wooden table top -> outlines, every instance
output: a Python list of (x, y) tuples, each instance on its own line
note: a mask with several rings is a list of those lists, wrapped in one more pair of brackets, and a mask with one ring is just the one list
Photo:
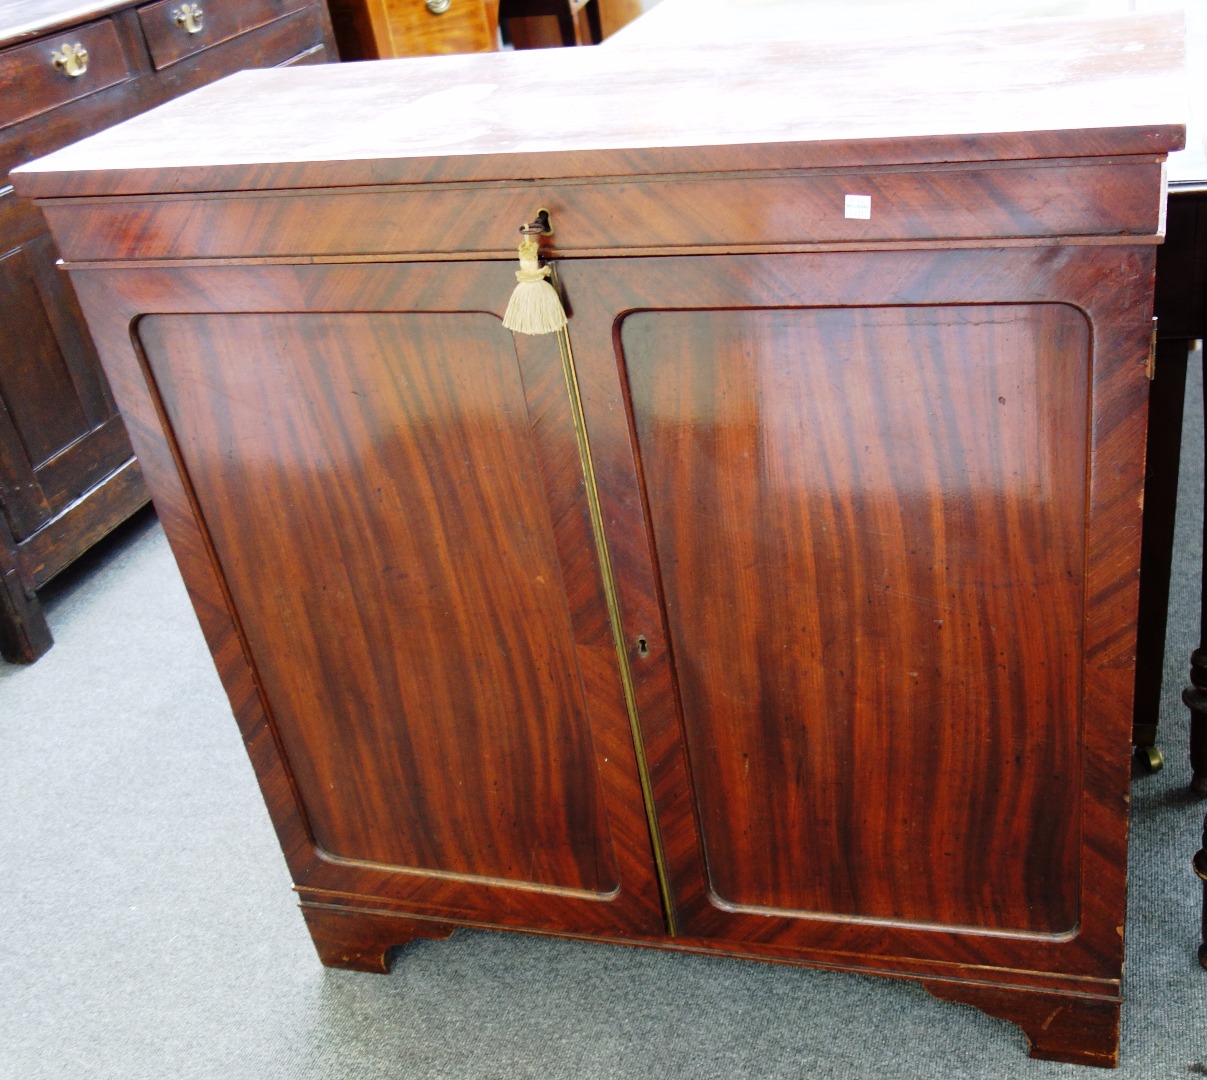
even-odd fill
[(731, 169), (736, 170), (1164, 153), (1182, 142), (1182, 46), (1179, 16), (1014, 24), (991, 35), (959, 26), (915, 40), (907, 50), (890, 41), (751, 42), (677, 49), (641, 45), (439, 57), (243, 72), (57, 152), (12, 174), (20, 192), (36, 196), (247, 189), (365, 183), (505, 180)]
[(916, 48), (917, 39), (957, 30), (991, 32), (990, 42), (1010, 24), (1028, 21), (1050, 26), (1057, 35), (1059, 20), (1132, 16), (1157, 18), (1175, 12), (1183, 14), (1186, 22), (1187, 78), (1183, 99), (1187, 125), (1187, 148), (1170, 156), (1168, 177), (1172, 188), (1207, 188), (1207, 5), (1201, 0), (980, 0), (972, 5), (964, 0), (775, 0), (660, 0), (657, 6), (610, 38), (605, 45), (616, 48), (676, 48), (719, 41), (762, 41), (828, 43), (865, 39), (871, 34), (886, 40), (896, 38), (891, 51), (904, 52)]

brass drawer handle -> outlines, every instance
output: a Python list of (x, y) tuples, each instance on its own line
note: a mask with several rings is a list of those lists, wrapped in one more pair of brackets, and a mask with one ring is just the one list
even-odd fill
[(439, 15), (448, 11), (451, 5), (451, 0), (426, 0), (425, 6), (430, 13), (434, 15)]
[(77, 42), (76, 44), (63, 44), (60, 49), (52, 53), (52, 64), (55, 69), (64, 73), (73, 78), (81, 76), (86, 73), (88, 67), (89, 55), (86, 49)]
[(188, 34), (195, 34), (203, 30), (203, 12), (199, 5), (191, 3), (186, 3), (172, 13), (176, 25), (182, 27)]

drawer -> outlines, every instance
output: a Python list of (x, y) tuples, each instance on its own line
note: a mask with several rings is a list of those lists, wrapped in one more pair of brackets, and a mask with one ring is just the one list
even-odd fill
[[(51, 36), (34, 43), (0, 52), (0, 128), (9, 126), (132, 78), (134, 74), (121, 47), (115, 26), (110, 20), (104, 20)], [(66, 65), (55, 66), (55, 58), (64, 48), (75, 51), (80, 60), (70, 68), (77, 73), (72, 75)]]
[(132, 198), (122, 201), (67, 200), (44, 206), (69, 261), (139, 258), (421, 256), (514, 258), (516, 230), (542, 206), (550, 210), (555, 232), (541, 247), (552, 255), (769, 250), (820, 245), (902, 244), (1154, 235), (1159, 228), (1161, 164), (1152, 159), (1107, 166), (1085, 163), (994, 165), (783, 174), (596, 180), (590, 183), (414, 187)]
[(159, 70), (308, 6), (308, 0), (161, 0), (138, 9), (141, 27), (155, 68)]
[(486, 11), (484, 0), (448, 0), (447, 10), (435, 15), (428, 9), (425, 0), (384, 0), (393, 56), (401, 56), (492, 51), (496, 46), (494, 26)]

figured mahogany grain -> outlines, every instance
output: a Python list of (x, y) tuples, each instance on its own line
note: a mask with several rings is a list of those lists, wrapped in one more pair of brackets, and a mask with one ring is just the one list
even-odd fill
[(317, 844), (332, 857), (608, 893), (617, 887), (616, 866), (592, 755), (579, 667), (512, 338), (493, 314), (148, 316), (138, 331), (278, 725)]
[[(1161, 167), (1157, 159), (1144, 157), (1108, 168), (1105, 161), (961, 166), (924, 170), (797, 172), (700, 178), (671, 176), (656, 184), (638, 185), (620, 180), (592, 185), (550, 182), (483, 186), (472, 191), (434, 186), (408, 192), (404, 203), (395, 188), (197, 198), (152, 196), (99, 205), (85, 200), (49, 207), (68, 259), (79, 262), (129, 257), (136, 249), (140, 258), (345, 257), (349, 255), (510, 256), (516, 220), (525, 220), (537, 205), (547, 208), (558, 224), (547, 251), (559, 257), (615, 251), (672, 251), (686, 247), (740, 250), (825, 243), (850, 245), (944, 239), (948, 241), (1095, 236), (1104, 241), (1156, 231), (1160, 216), (1150, 194)], [(869, 221), (844, 216), (846, 193), (868, 194), (875, 209)], [(317, 216), (327, 224), (319, 236), (312, 227)]]
[[(505, 927), (919, 978), (1024, 1026), (1040, 1054), (1103, 1063), (1116, 1047), (1126, 880), (1127, 795), (1151, 292), (1161, 159), (1180, 131), (1151, 100), (1177, 53), (1124, 20), (1056, 34), (1077, 69), (1064, 68), (1044, 34), (1008, 30), (992, 63), (970, 35), (946, 36), (873, 83), (874, 48), (813, 49), (817, 86), (852, 94), (828, 113), (807, 100), (813, 66), (774, 46), (673, 57), (654, 76), (641, 58), (455, 58), (375, 70), (398, 86), (395, 112), (370, 116), (366, 72), (269, 84), (235, 139), (205, 128), (190, 149), (153, 147), (167, 114), (110, 137), (85, 169), (65, 158), (26, 170), (25, 189), (65, 197), (47, 206), (55, 226), (82, 239), (72, 270), (234, 709), (298, 890), (325, 961), (380, 968), (408, 923)], [(496, 324), (514, 282), (513, 232), (551, 194), (557, 275), (570, 318), (565, 365), (553, 338), (507, 338)], [(851, 179), (874, 185), (871, 226), (830, 206)], [(253, 114), (300, 97), (315, 106), (305, 125), (268, 125)], [(813, 227), (780, 246), (796, 190)], [(905, 84), (927, 65), (948, 81), (911, 99)], [(518, 125), (519, 104), (552, 109), (545, 129)], [(433, 597), (449, 599), (448, 624), (431, 619)], [(955, 94), (966, 77), (999, 95)], [(464, 550), (464, 583), (447, 569)]]
[[(186, 326), (173, 314), (202, 308), (224, 315), (213, 324), (243, 320), (260, 343), (253, 353), (271, 357), (274, 350), (259, 348), (283, 327), (306, 328), (321, 326), (299, 316), (312, 306), (323, 312), (365, 313), (355, 316), (332, 314), (330, 326), (358, 328), (354, 346), (368, 357), (381, 356), (382, 343), (373, 344), (370, 328), (406, 327), (408, 317), (385, 314), (405, 302), (426, 315), (413, 317), (412, 326), (447, 326), (452, 333), (469, 306), (470, 341), (489, 323), (496, 328), (515, 278), (499, 265), (387, 266), (208, 268), (85, 274), (75, 279), (92, 317), (91, 322), (149, 481), (156, 492), (157, 509), (178, 559), (187, 567), (186, 582), (241, 727), (295, 881), (305, 897), (321, 903), (363, 904), (368, 897), (378, 906), (393, 904), (402, 912), (438, 914), (441, 918), (551, 931), (575, 927), (579, 932), (600, 935), (655, 933), (662, 917), (649, 850), (649, 839), (634, 767), (632, 741), (616, 668), (616, 659), (582, 485), (582, 473), (572, 419), (565, 407), (565, 385), (556, 343), (551, 339), (521, 339), (512, 344), (510, 335), (501, 335), (523, 388), (523, 399), (515, 401), (515, 375), (507, 376), (505, 367), (476, 388), (477, 370), (463, 367), (458, 378), (467, 385), (465, 402), (488, 401), (498, 404), (498, 387), (512, 387), (501, 399), (514, 410), (502, 428), (487, 414), (448, 419), (443, 446), (448, 451), (462, 432), (511, 432), (478, 461), (487, 502), (458, 505), (456, 473), (443, 480), (439, 471), (428, 480), (401, 470), (381, 483), (387, 503), (360, 499), (355, 482), (364, 470), (380, 470), (382, 454), (375, 450), (362, 466), (349, 459), (348, 490), (339, 493), (307, 471), (297, 474), (293, 502), (277, 504), (289, 512), (313, 516), (305, 527), (325, 542), (333, 566), (324, 565), (324, 553), (273, 548), (260, 567), (220, 558), (222, 535), (264, 529), (297, 536), (289, 522), (259, 521), (257, 504), (232, 491), (244, 523), (215, 521), (214, 534), (200, 511), (209, 485), (221, 485), (221, 476), (211, 477), (187, 469), (184, 448), (154, 432), (172, 429), (156, 386), (131, 343), (132, 326), (142, 315), (165, 316), (159, 323)], [(482, 649), (489, 669), (499, 675), (514, 665), (519, 683), (567, 688), (565, 668), (532, 669), (532, 660), (515, 648), (507, 659), (494, 644), (494, 624), (485, 623), (471, 640), (453, 642), (454, 655), (433, 658), (417, 639), (424, 627), (412, 626), (388, 609), (388, 600), (407, 600), (396, 573), (407, 571), (403, 556), (409, 553), (428, 569), (455, 566), (463, 558), (468, 584), (444, 584), (469, 592), (499, 572), (502, 549), (495, 544), (518, 533), (523, 544), (547, 555), (550, 541), (556, 553), (559, 584), (535, 582), (539, 567), (510, 571), (496, 595), (509, 602), (536, 592), (559, 592), (573, 630), (570, 680), (587, 703), (590, 731), (572, 737), (569, 752), (538, 740), (557, 734), (574, 713), (528, 715), (520, 711), (521, 702), (499, 697), (485, 703), (488, 716), (506, 721), (491, 729), (470, 716), (454, 722), (435, 713), (437, 702), (403, 701), (387, 715), (369, 711), (392, 697), (399, 685), (440, 678), (432, 665), (442, 663), (448, 680), (444, 700), (474, 693), (462, 685), (473, 678), (454, 667), (455, 660)], [(285, 610), (307, 604), (316, 587), (335, 580), (345, 587), (342, 605), (319, 609), (330, 625), (314, 625), (297, 643), (304, 652), (315, 641), (332, 643), (332, 656), (318, 656), (315, 668), (303, 670), (304, 693), (315, 687), (366, 706), (357, 716), (358, 726), (346, 725), (340, 715), (313, 714), (301, 718), (298, 732), (283, 731), (275, 700), (267, 695), (265, 679), (250, 634), (257, 629), (274, 637), (276, 655), (268, 655), (265, 664), (282, 669), (299, 663), (289, 656), (295, 645), (292, 633), (280, 642), (280, 627), (255, 613), (256, 596), (278, 603), (272, 583), (252, 580), (268, 565), (274, 568), (288, 557), (287, 575), (299, 585), (301, 596), (281, 596)], [(295, 765), (290, 748), (324, 730), (348, 735), (321, 752), (326, 763), (342, 758), (377, 772), (365, 783), (365, 792), (350, 795), (384, 827), (384, 837), (368, 836), (370, 855), (402, 858), (419, 847), (468, 870), (427, 870), (391, 863), (332, 857), (316, 842), (315, 827), (345, 827), (344, 819), (322, 791), (313, 823), (308, 802), (315, 795), (304, 758)], [(306, 408), (283, 448), (300, 439), (313, 454), (348, 453), (350, 447), (342, 436), (326, 449), (320, 436), (329, 433), (318, 421), (349, 413), (349, 419), (371, 417), (390, 402), (398, 408), (407, 367), (397, 367), (393, 356), (407, 357), (406, 343), (386, 335), (390, 359), (365, 377), (386, 397), (376, 405), (349, 392), (360, 387), (346, 383), (334, 402), (313, 413)], [(398, 494), (426, 481), (452, 493), (442, 512), (453, 525), (463, 517), (483, 525), (485, 509), (494, 506), (502, 516), (498, 535), (411, 536)], [(309, 356), (311, 391), (350, 376), (348, 348), (326, 332), (300, 343), (285, 334), (300, 361), (296, 373), (291, 360), (260, 378), (289, 380), (307, 370), (300, 360)], [(487, 787), (487, 793), (463, 791), (445, 775), (432, 770), (426, 752), (454, 754), (467, 767), (495, 765), (502, 775), (475, 774)], [(526, 409), (536, 473), (527, 468), (516, 477), (494, 466), (494, 453), (513, 438), (519, 440), (523, 422), (514, 409)], [(521, 647), (530, 634), (538, 644), (548, 625), (527, 624), (543, 610), (556, 627), (561, 618), (554, 609), (506, 608), (497, 614), (514, 620), (506, 634)], [(491, 793), (496, 778), (503, 792), (518, 792), (517, 823), (485, 813), (500, 804)], [(405, 710), (418, 723), (420, 739), (408, 741), (415, 756), (395, 745), (395, 730)], [(431, 800), (429, 818), (409, 814), (411, 789), (390, 782), (414, 777), (423, 777), (413, 796)], [(254, 434), (266, 421), (256, 415), (270, 397), (244, 401), (241, 414)], [(569, 839), (570, 850), (543, 851), (535, 840), (563, 835), (569, 826), (582, 830)], [(522, 516), (540, 505), (543, 490), (548, 523), (528, 535)], [(598, 892), (581, 887), (593, 875), (602, 889), (609, 889), (613, 881), (600, 881), (609, 859), (615, 859), (619, 888)], [(408, 445), (414, 454), (424, 454), (422, 434), (397, 430), (390, 446)], [(347, 499), (351, 516), (347, 528), (323, 519), (324, 510), (341, 507)], [(439, 372), (424, 372), (424, 361), (410, 349), (418, 387), (432, 379), (440, 386)], [(248, 353), (237, 349), (222, 380), (258, 377), (238, 374)], [(568, 755), (575, 746), (589, 748), (591, 758), (576, 772)], [(235, 587), (251, 603), (247, 624), (233, 604)], [(456, 632), (441, 623), (427, 622), (436, 644)], [(382, 627), (395, 635), (393, 639), (366, 639), (362, 626)], [(542, 884), (528, 876), (533, 862), (546, 879), (559, 875), (565, 884)], [(513, 847), (472, 850), (471, 842), (496, 840)], [(525, 490), (514, 506), (501, 506), (521, 479)], [(549, 655), (567, 661), (563, 641), (554, 637)], [(341, 795), (356, 787), (355, 777), (338, 777)], [(390, 561), (396, 574), (380, 582), (375, 572)], [(511, 872), (513, 862), (520, 869), (511, 877), (484, 877), (483, 870)], [(306, 559), (319, 561), (314, 582), (305, 576)], [(597, 796), (606, 802), (604, 817), (591, 820)], [(202, 422), (207, 409), (203, 387), (194, 387), (203, 405), (197, 419)], [(539, 818), (532, 837), (520, 835), (523, 825)], [(399, 546), (393, 551), (374, 542), (385, 535)], [(469, 357), (490, 361), (492, 344), (484, 356), (479, 347)], [(411, 577), (422, 607), (422, 581)], [(119, 298), (114, 303), (96, 304), (101, 294)], [(172, 358), (160, 355), (158, 365), (172, 367)], [(379, 757), (373, 757), (382, 740), (390, 744)], [(471, 466), (462, 465), (462, 478), (474, 475)], [(587, 833), (604, 821), (606, 833)], [(355, 606), (366, 604), (364, 624)], [(297, 392), (281, 397), (298, 405)], [(356, 660), (354, 665), (338, 667), (339, 659)], [(360, 685), (364, 678), (375, 683), (368, 691)], [(144, 320), (155, 333), (155, 318)], [(168, 371), (164, 388), (174, 384)], [(353, 585), (361, 591), (354, 597), (348, 588)], [(435, 446), (426, 451), (432, 463)], [(508, 580), (517, 588), (508, 593)], [(358, 556), (350, 562), (344, 552)]]
[[(676, 942), (661, 938), (631, 746), (617, 701), (615, 658), (595, 573), (566, 573), (568, 545), (590, 550), (574, 454), (541, 452), (538, 468), (575, 624), (586, 698), (596, 703), (591, 733), (622, 887), (615, 898), (572, 895), (562, 889), (325, 858), (311, 831), (304, 766), (296, 770), (276, 708), (277, 688), (264, 682), (253, 638), (255, 602), (242, 583), (256, 572), (223, 556), (223, 532), (254, 529), (227, 516), (255, 517), (255, 488), (241, 490), (236, 514), (216, 515), (206, 488), (298, 435), (248, 441), (232, 463), (190, 461), (189, 427), (212, 431), (207, 416), (242, 415), (252, 433), (278, 422), (257, 414), (276, 399), (312, 435), (362, 431), (365, 405), (346, 392), (317, 394), (334, 365), (338, 381), (352, 376), (340, 349), (361, 353), (381, 384), (383, 347), (362, 330), (341, 347), (357, 319), (301, 312), (389, 312), (404, 302), (412, 312), (501, 312), (510, 287), (509, 263), (88, 269), (74, 274), (189, 583), (305, 903), (335, 904), (369, 953), (392, 944), (380, 910), (450, 923), (521, 927), (858, 969), (981, 982), (1070, 996), (1093, 1010), (1117, 1005), (1123, 904), (1131, 645), (1137, 551), (1147, 324), (1131, 315), (1151, 286), (1152, 249), (1074, 247), (563, 261), (558, 270), (571, 308), (574, 348), (609, 547), (620, 590), (620, 610), (677, 912), (690, 931)], [(1045, 918), (1075, 895), (1079, 922), (1073, 935), (976, 928), (914, 924), (897, 917), (729, 910), (709, 890), (693, 794), (697, 780), (684, 744), (659, 590), (660, 550), (651, 548), (616, 330), (618, 314), (653, 310), (699, 314), (704, 331), (718, 309), (826, 309), (845, 305), (856, 309), (945, 309), (1013, 305), (1034, 313), (1044, 331), (1070, 332), (1059, 314), (1074, 304), (1086, 312), (1096, 343), (1075, 414), (1060, 421), (1081, 432), (1081, 449), (1055, 472), (1065, 482), (1081, 477), (1077, 513), (1085, 513), (1081, 698), (1051, 737), (1062, 754), (1076, 738), (1081, 765), (1076, 817), (1076, 883), (1057, 882)], [(524, 339), (514, 347), (532, 430), (554, 425), (563, 449), (572, 436), (552, 340)], [(987, 868), (985, 911), (1017, 914), (1025, 902), (1028, 871)], [(165, 352), (151, 347), (152, 383), (131, 346), (131, 326), (142, 317), (138, 330), (206, 323)], [(342, 564), (363, 533), (362, 508), (352, 508), (353, 538), (319, 520), (321, 544)], [(319, 518), (346, 498), (312, 482), (288, 513)], [(197, 373), (197, 408), (173, 418), (175, 366)], [(361, 676), (329, 669), (324, 676), (349, 694), (365, 672), (380, 684), (382, 659), (360, 651)], [(1004, 994), (993, 1006), (1025, 1025), (1042, 1026), (1026, 998)], [(349, 483), (371, 493), (355, 470), (371, 467), (378, 452), (365, 444), (346, 461)], [(941, 803), (963, 780), (924, 762)], [(1085, 339), (1075, 334), (1048, 359), (1086, 362)], [(213, 330), (240, 320), (239, 348), (228, 331), (224, 357), (214, 355)], [(364, 325), (424, 324), (432, 315), (374, 315)], [(1034, 403), (1030, 419), (1064, 447), (1053, 417)], [(988, 860), (1012, 837), (990, 824), (984, 835)], [(471, 341), (483, 314), (450, 320)], [(1103, 1038), (1086, 1034), (1084, 1058), (1102, 1060)], [(917, 904), (922, 886), (894, 878), (892, 887)], [(889, 801), (869, 782), (868, 805), (881, 813)], [(886, 843), (908, 845), (909, 829), (895, 827)], [(249, 380), (252, 390), (229, 397), (230, 380)], [(290, 349), (267, 346), (283, 324)], [(459, 808), (456, 786), (448, 785), (443, 809)], [(962, 825), (923, 822), (935, 837)], [(252, 563), (263, 560), (265, 544), (251, 536)], [(1107, 460), (1111, 470), (1080, 473), (1090, 463)], [(321, 438), (309, 439), (314, 454), (331, 454)], [(295, 587), (310, 589), (311, 580), (293, 570)], [(936, 387), (936, 402), (964, 403)], [(790, 387), (807, 406), (808, 383)], [(362, 732), (376, 748), (384, 728)], [(1000, 850), (1026, 865), (1027, 851)], [(215, 316), (175, 315), (201, 307)], [(269, 375), (243, 374), (268, 362)], [(408, 355), (392, 337), (389, 354)]]
[(1078, 922), (1078, 756), (1085, 467), (1085, 392), (1090, 328), (1079, 311), (1063, 304), (636, 313), (622, 321), (620, 335), (712, 892), (717, 904), (758, 909), (871, 916), (947, 925), (1060, 933)]
[(1073, 995), (1061, 995), (993, 986), (924, 980), (925, 989), (938, 998), (974, 1006), (989, 1014), (1018, 1024), (1027, 1036), (1030, 1047), (1030, 1056), (1039, 1059), (1112, 1068), (1118, 1064), (1119, 1049), (1120, 1001)]
[[(1142, 249), (1067, 248), (1058, 254), (1037, 249), (565, 261), (558, 268), (567, 295), (573, 299), (574, 340), (606, 520), (618, 523), (611, 531), (623, 619), (630, 640), (640, 634), (648, 640), (648, 655), (632, 654), (636, 694), (673, 887), (684, 931), (704, 939), (781, 949), (812, 961), (824, 955), (844, 963), (873, 965), (877, 955), (1030, 973), (1019, 977), (1047, 986), (1045, 973), (1101, 979), (1108, 994), (1116, 996), (1122, 942), (1118, 932), (1126, 893), (1125, 840), (1142, 462), (1132, 451), (1141, 437), (1148, 384), (1143, 371), (1148, 347), (1147, 326), (1121, 316), (1151, 285), (1152, 255)], [(651, 492), (648, 519), (643, 511), (642, 480), (647, 466), (638, 423), (635, 436), (624, 419), (632, 391), (616, 374), (624, 370), (624, 323), (670, 317), (688, 338), (651, 354), (648, 385), (674, 379), (674, 357), (715, 355), (714, 312), (728, 308), (755, 327), (768, 309), (850, 307), (849, 319), (872, 318), (875, 309), (906, 307), (926, 311), (970, 307), (992, 324), (994, 304), (1026, 305), (1044, 328), (1066, 334), (1082, 317), (1048, 326), (1047, 319), (1076, 308), (1087, 313), (1088, 324), (1064, 341), (1060, 361), (1034, 342), (1037, 352), (1027, 362), (1025, 349), (1016, 359), (1034, 365), (1059, 362), (1061, 378), (1082, 386), (1082, 407), (1060, 409), (1064, 391), (1047, 380), (1058, 376), (1036, 374), (1055, 402), (1041, 408), (1012, 391), (992, 395), (986, 405), (1008, 413), (1012, 400), (1023, 428), (1003, 433), (991, 427), (968, 435), (971, 477), (1009, 476), (1013, 469), (984, 469), (996, 445), (1024, 455), (1021, 463), (1038, 460), (1021, 433), (1044, 416), (1049, 493), (1060, 494), (1039, 516), (1061, 550), (1042, 553), (1041, 565), (1073, 567), (1077, 581), (1046, 583), (1036, 609), (1034, 572), (1021, 550), (995, 568), (986, 560), (982, 571), (1002, 590), (997, 605), (1018, 582), (1024, 622), (1010, 610), (994, 632), (1013, 634), (1026, 655), (996, 657), (992, 649), (975, 654), (992, 640), (976, 619), (945, 624), (963, 636), (937, 701), (958, 701), (967, 688), (981, 684), (986, 701), (968, 719), (973, 730), (994, 713), (1012, 734), (960, 741), (957, 734), (937, 728), (922, 696), (908, 689), (918, 667), (873, 671), (852, 690), (819, 668), (822, 659), (801, 651), (798, 680), (833, 680), (840, 695), (864, 695), (862, 742), (832, 746), (823, 738), (790, 761), (826, 783), (833, 794), (849, 793), (828, 811), (821, 795), (793, 777), (775, 758), (799, 726), (776, 731), (770, 709), (765, 728), (754, 729), (772, 777), (783, 780), (785, 798), (761, 804), (778, 815), (807, 804), (817, 811), (817, 837), (797, 833), (793, 848), (783, 821), (751, 819), (766, 831), (740, 838), (750, 846), (741, 864), (769, 895), (785, 903), (802, 900), (801, 868), (820, 844), (843, 870), (836, 881), (826, 881), (820, 902), (841, 898), (848, 875), (864, 886), (860, 897), (881, 915), (735, 906), (712, 890), (712, 850), (706, 855), (701, 839), (711, 826), (741, 835), (717, 810), (723, 799), (757, 807), (762, 794), (745, 786), (740, 752), (749, 752), (717, 729), (696, 728), (715, 738), (716, 751), (734, 762), (723, 778), (737, 786), (717, 791), (716, 776), (700, 776), (692, 758), (692, 722), (682, 719), (676, 673), (722, 681), (740, 666), (753, 672), (761, 647), (759, 630), (770, 627), (796, 630), (833, 612), (853, 611), (856, 598), (873, 617), (846, 631), (858, 643), (892, 642), (881, 656), (887, 662), (943, 642), (937, 628), (919, 637), (918, 628), (939, 616), (924, 590), (886, 583), (923, 598), (912, 601), (891, 592), (878, 597), (873, 586), (884, 582), (884, 566), (862, 583), (851, 573), (829, 578), (814, 604), (792, 596), (789, 577), (774, 571), (768, 558), (761, 577), (747, 571), (740, 615), (716, 630), (693, 623), (691, 646), (711, 634), (721, 650), (732, 643), (719, 672), (674, 645), (675, 626), (664, 615), (665, 579), (678, 577), (680, 590), (697, 597), (718, 589), (723, 596), (742, 592), (741, 584), (729, 584), (737, 553), (759, 554), (768, 536), (737, 526), (736, 509), (728, 519), (710, 509), (691, 518), (693, 527), (713, 533), (708, 552), (683, 531), (682, 546), (697, 556), (694, 579), (673, 545), (665, 555), (656, 535), (658, 510)], [(886, 538), (843, 521), (843, 541), (830, 543), (831, 564), (890, 543), (894, 537), (909, 551), (900, 523), (912, 500), (936, 507), (918, 530), (906, 577), (933, 588), (930, 551), (945, 512), (968, 512), (976, 506), (904, 486), (900, 506), (884, 513)], [(925, 416), (938, 412), (944, 418), (892, 460), (894, 476), (936, 469), (936, 446), (956, 446), (951, 435), (969, 431), (969, 395), (930, 385), (931, 396), (914, 399)], [(999, 932), (965, 933), (959, 926), (910, 923), (905, 917), (926, 918), (928, 882), (894, 870), (894, 857), (919, 872), (948, 864), (940, 838), (962, 836), (963, 881), (944, 878), (956, 895), (933, 900), (932, 913), (941, 918), (986, 917)], [(859, 376), (840, 334), (819, 353), (820, 387), (806, 379), (776, 383), (780, 397), (775, 415), (810, 416), (810, 394)], [(848, 447), (849, 461), (876, 460), (888, 465), (885, 432), (871, 438), (874, 415), (844, 405), (820, 427), (816, 421), (796, 434), (804, 447), (841, 424), (850, 425), (850, 442), (835, 438), (825, 449), (832, 455)], [(703, 475), (674, 491), (674, 513), (696, 498), (741, 501), (743, 480), (758, 481), (758, 474), (742, 473), (739, 453), (731, 482), (716, 474), (721, 494), (709, 491)], [(877, 401), (886, 418), (902, 386), (886, 379), (901, 372), (879, 354), (861, 378), (870, 383), (866, 404)], [(1025, 733), (1058, 755), (1050, 773), (1044, 753), (1034, 754), (1019, 741), (1022, 700), (1048, 718), (1053, 730)], [(977, 329), (957, 348), (939, 336), (915, 352), (932, 357), (931, 344), (947, 357), (957, 387), (975, 376), (963, 372), (964, 344), (975, 345)], [(1013, 784), (1036, 830), (1050, 820), (1056, 834), (1029, 836), (1015, 828), (1013, 796), (994, 807), (992, 794)], [(1024, 543), (1023, 517), (990, 512), (983, 520), (1001, 545)], [(791, 505), (792, 484), (743, 505), (755, 523), (780, 504)], [(861, 469), (859, 483), (868, 482), (872, 492), (846, 491), (845, 512), (876, 505), (875, 473)], [(729, 351), (729, 362), (750, 369), (766, 340), (751, 333), (743, 346)], [(709, 470), (703, 420), (700, 437), (677, 468)], [(939, 815), (892, 812), (909, 807), (925, 788)], [(1046, 819), (1043, 789), (1057, 806), (1062, 802), (1070, 820)], [(763, 352), (758, 364), (786, 364), (783, 344)], [(1063, 605), (1063, 627), (1050, 620), (1048, 590)], [(1082, 635), (1081, 655), (1067, 653), (1062, 631)], [(842, 725), (829, 710), (818, 710), (825, 735)], [(879, 718), (906, 715), (911, 707), (910, 734)], [(984, 768), (975, 793), (959, 766)], [(760, 428), (750, 453), (778, 445)], [(1098, 460), (1117, 463), (1109, 473), (1080, 471)], [(993, 864), (995, 852), (1019, 860), (1011, 871)], [(828, 648), (853, 650), (838, 627)], [(1030, 651), (1043, 639), (1054, 653), (1041, 659)], [(1063, 773), (1081, 795), (1064, 793), (1056, 779)], [(787, 561), (798, 556), (781, 545), (768, 550)], [(1070, 681), (1045, 683), (1048, 665)], [(909, 752), (901, 762), (890, 751), (894, 739)], [(872, 765), (866, 773), (856, 752), (867, 748)], [(1075, 877), (1057, 884), (1049, 875), (1068, 871)], [(874, 823), (890, 830), (874, 845)], [(818, 506), (822, 523), (832, 518), (835, 510)], [(1032, 929), (1007, 932), (1011, 918)], [(1046, 685), (1061, 706), (1040, 699)], [(802, 545), (810, 539), (808, 523), (801, 525)], [(1081, 441), (1065, 442), (1066, 425)], [(979, 843), (984, 865), (978, 868), (974, 854)], [(1031, 891), (1042, 891), (1031, 914)], [(976, 563), (975, 551), (965, 548), (964, 558)], [(1092, 353), (1086, 351), (1086, 332), (1092, 333)], [(888, 626), (886, 613), (904, 621)], [(724, 437), (741, 440), (725, 426)]]

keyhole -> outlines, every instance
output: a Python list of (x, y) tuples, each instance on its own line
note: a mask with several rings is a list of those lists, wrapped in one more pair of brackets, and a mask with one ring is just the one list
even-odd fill
[(639, 636), (636, 641), (637, 652), (640, 657), (647, 657), (649, 654), (649, 642), (645, 636)]

